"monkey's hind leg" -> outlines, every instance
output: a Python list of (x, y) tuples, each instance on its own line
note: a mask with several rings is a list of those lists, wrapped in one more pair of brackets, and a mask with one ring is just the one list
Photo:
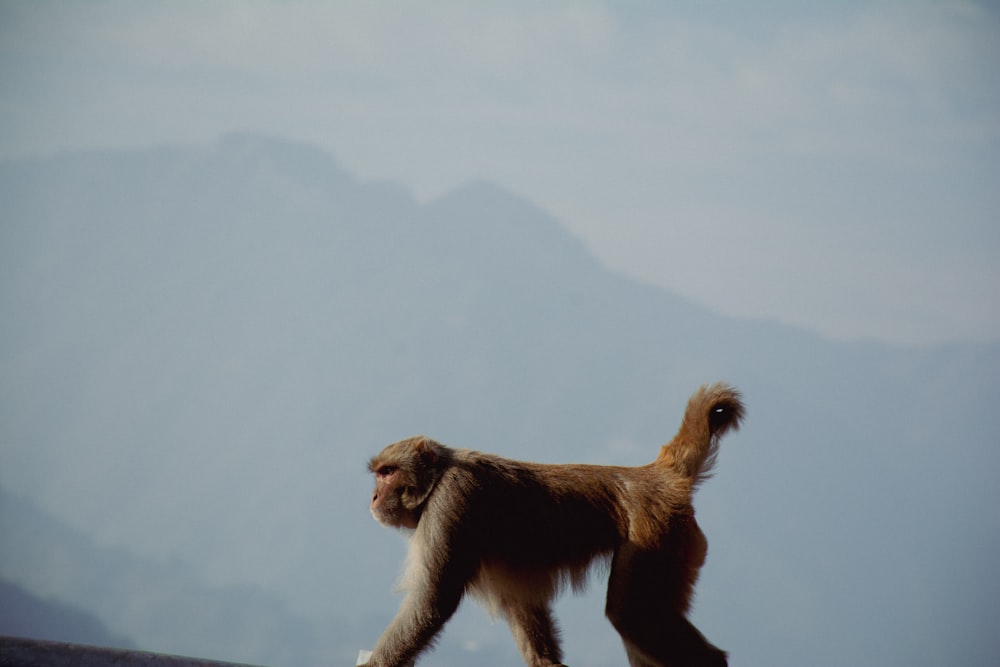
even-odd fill
[(621, 636), (632, 667), (724, 667), (728, 664), (725, 653), (713, 645), (685, 618), (691, 589), (697, 574), (697, 566), (692, 568), (685, 557), (684, 549), (676, 550), (669, 541), (655, 550), (640, 548), (630, 544), (623, 545), (613, 559), (607, 598), (606, 615)]

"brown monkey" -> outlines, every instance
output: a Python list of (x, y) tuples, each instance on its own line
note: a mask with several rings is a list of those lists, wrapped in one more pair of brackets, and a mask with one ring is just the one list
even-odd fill
[(401, 585), (407, 594), (397, 615), (378, 642), (368, 664), (380, 667), (405, 665), (431, 644), (466, 592), (506, 619), (527, 665), (554, 666), (561, 662), (559, 636), (549, 603), (567, 584), (578, 591), (585, 585), (588, 567), (595, 561), (611, 559), (605, 614), (622, 637), (631, 666), (726, 666), (726, 654), (708, 642), (686, 617), (694, 585), (708, 545), (693, 516), (692, 491), (711, 472), (721, 435), (740, 424), (744, 410), (737, 390), (718, 384), (700, 389), (690, 399), (679, 432), (652, 463), (637, 467), (538, 464), (516, 461), (469, 450), (449, 448), (422, 436), (391, 444), (369, 462), (377, 480), (370, 510), (379, 523), (412, 531), (407, 566)]

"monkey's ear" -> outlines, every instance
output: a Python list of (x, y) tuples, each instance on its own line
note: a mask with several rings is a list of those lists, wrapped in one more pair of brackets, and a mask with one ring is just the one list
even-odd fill
[(421, 462), (428, 466), (434, 466), (438, 461), (440, 457), (440, 445), (434, 441), (424, 436), (418, 436), (412, 443), (414, 453), (420, 458)]

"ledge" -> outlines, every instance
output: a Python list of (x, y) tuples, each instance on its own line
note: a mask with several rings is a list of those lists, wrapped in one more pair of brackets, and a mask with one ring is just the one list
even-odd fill
[(100, 647), (35, 639), (0, 637), (0, 667), (251, 667), (246, 664), (199, 659), (141, 651)]

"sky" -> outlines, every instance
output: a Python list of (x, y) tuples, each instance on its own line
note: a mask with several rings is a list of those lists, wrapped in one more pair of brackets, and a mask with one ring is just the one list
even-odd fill
[(1000, 9), (977, 2), (739, 2), (373, 2), (367, 1), (55, 2), (0, 2), (0, 158), (39, 157), (66, 150), (139, 148), (166, 143), (207, 144), (232, 131), (260, 131), (321, 146), (362, 179), (399, 181), (421, 200), (433, 199), (473, 179), (488, 179), (534, 202), (576, 233), (608, 267), (733, 316), (776, 320), (838, 339), (871, 339), (911, 345), (1000, 339)]

